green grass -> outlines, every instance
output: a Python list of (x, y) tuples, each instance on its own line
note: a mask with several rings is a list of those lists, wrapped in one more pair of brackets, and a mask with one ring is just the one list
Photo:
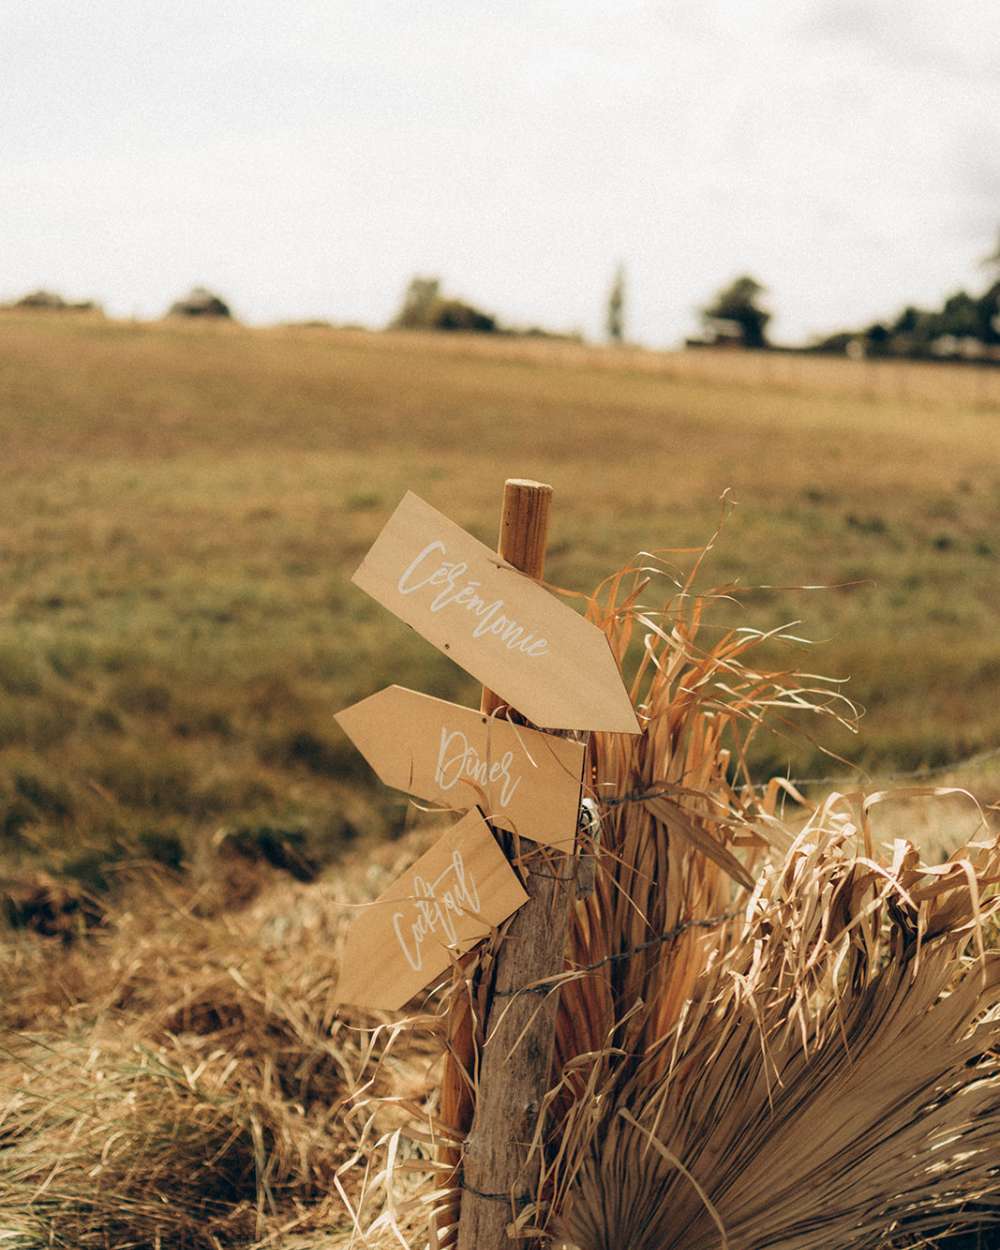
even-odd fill
[[(700, 545), (713, 533), (726, 487), (739, 502), (701, 579), (704, 587), (739, 579), (742, 604), (717, 608), (717, 622), (769, 626), (792, 620), (822, 645), (787, 662), (851, 679), (847, 689), (867, 710), (860, 739), (826, 734), (825, 745), (876, 771), (951, 763), (1000, 743), (1000, 636), (1000, 411), (947, 389), (894, 385), (857, 391), (832, 384), (829, 362), (735, 380), (723, 359), (707, 371), (634, 353), (526, 348), (396, 335), (104, 322), (100, 319), (5, 315), (0, 321), (0, 576), (0, 856), (69, 866), (92, 846), (139, 846), (139, 836), (177, 838), (190, 849), (224, 826), (305, 829), (314, 848), (331, 853), (347, 834), (401, 827), (404, 801), (380, 792), (331, 719), (337, 708), (394, 680), (459, 701), (477, 698), (473, 682), (349, 584), (350, 574), (407, 486), (492, 543), (504, 477), (541, 477), (556, 488), (548, 577), (583, 590), (643, 549)], [(812, 746), (762, 741), (758, 766), (841, 773)], [(838, 590), (753, 589), (855, 582)]]

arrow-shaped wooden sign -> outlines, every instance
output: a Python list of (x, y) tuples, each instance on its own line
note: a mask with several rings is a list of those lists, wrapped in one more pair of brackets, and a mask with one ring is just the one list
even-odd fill
[(525, 903), (528, 897), (478, 811), (472, 810), (458, 822), (375, 902), (365, 907), (351, 925), (346, 940), (337, 990), (337, 1001), (363, 1007), (398, 1010), (446, 969), (452, 957), (466, 951)]
[(640, 729), (608, 641), (601, 631), (414, 494), (408, 491), (351, 580), (538, 726), (549, 729), (583, 729), (638, 734)]
[(577, 826), (585, 749), (582, 744), (511, 724), (506, 720), (393, 685), (340, 712), (335, 718), (385, 784), (432, 802), (463, 811), (477, 805), (489, 821), (531, 839), (572, 851)]

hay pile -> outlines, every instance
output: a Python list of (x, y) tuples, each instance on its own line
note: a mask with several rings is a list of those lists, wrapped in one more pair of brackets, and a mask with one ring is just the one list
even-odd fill
[[(413, 850), (396, 846), (345, 872), (337, 883), (294, 884), (258, 868), (264, 888), (249, 907), (234, 908), (233, 881), (207, 878), (195, 892), (164, 875), (133, 882), (101, 930), (68, 946), (32, 934), (8, 933), (0, 961), (0, 1244), (18, 1247), (217, 1250), (223, 1246), (327, 1244), (349, 1228), (343, 1198), (351, 1196), (352, 1176), (338, 1187), (337, 1170), (352, 1156), (364, 1127), (345, 1114), (344, 1102), (368, 1077), (381, 1048), (369, 1033), (378, 1019), (335, 1010), (336, 961), (350, 907), (381, 888)], [(379, 1064), (371, 1090), (384, 1098), (404, 1095), (417, 1107), (425, 1097), (433, 1054), (412, 1044), (404, 1065), (389, 1055)], [(389, 1103), (370, 1127), (384, 1132), (395, 1124)]]

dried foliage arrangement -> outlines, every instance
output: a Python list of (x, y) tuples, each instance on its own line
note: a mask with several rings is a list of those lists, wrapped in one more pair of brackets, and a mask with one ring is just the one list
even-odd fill
[[(728, 1247), (733, 1250), (840, 1248), (925, 1244), (927, 1234), (1000, 1219), (1000, 1022), (995, 1005), (999, 965), (985, 947), (995, 909), (1000, 853), (988, 833), (941, 865), (927, 865), (905, 840), (877, 847), (870, 812), (884, 796), (833, 796), (803, 823), (804, 800), (780, 780), (756, 789), (746, 764), (749, 742), (769, 725), (791, 732), (793, 713), (807, 711), (853, 724), (855, 712), (834, 683), (803, 673), (763, 668), (754, 656), (773, 636), (738, 627), (704, 643), (706, 606), (730, 598), (727, 590), (700, 597), (681, 580), (660, 612), (641, 606), (663, 571), (649, 556), (645, 567), (612, 577), (587, 604), (627, 671), (632, 640), (641, 642), (630, 691), (645, 728), (640, 738), (595, 734), (590, 739), (590, 790), (601, 820), (582, 850), (593, 871), (593, 889), (576, 904), (560, 994), (551, 1090), (537, 1121), (533, 1144), (538, 1180), (533, 1203), (510, 1206), (510, 1232), (528, 1240), (558, 1235), (580, 1250)], [(494, 953), (487, 947), (458, 974), (451, 987), (450, 1046), (438, 1130), (444, 1140), (460, 1141), (471, 1123), (483, 1037), (483, 1005)], [(435, 1238), (451, 1245), (462, 1181), (460, 1150), (443, 1150)], [(778, 812), (787, 791), (803, 805), (790, 819)]]
[(718, 940), (701, 939), (706, 961), (671, 1027), (640, 1051), (628, 1043), (629, 1021), (610, 1032), (601, 1057), (582, 1061), (584, 1085), (558, 1126), (564, 1142), (548, 1173), (561, 1233), (580, 1250), (710, 1248), (875, 1249), (898, 1237), (911, 1246), (953, 1224), (1000, 1219), (1000, 957), (982, 952), (982, 889), (1000, 879), (996, 844), (967, 848), (942, 866), (923, 866), (914, 848), (898, 840), (889, 859), (859, 853), (854, 814), (840, 810), (839, 796), (814, 815), (784, 855), (764, 869), (725, 950)]

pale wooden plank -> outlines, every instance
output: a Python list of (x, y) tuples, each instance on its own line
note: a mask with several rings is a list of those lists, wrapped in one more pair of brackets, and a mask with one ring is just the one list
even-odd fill
[(585, 749), (582, 744), (535, 731), (395, 684), (338, 713), (335, 718), (384, 783), (433, 803), (463, 811), (477, 805), (490, 822), (534, 840), (572, 851), (577, 827)]
[(550, 729), (589, 729), (636, 734), (640, 728), (605, 634), (421, 499), (408, 491), (351, 580), (538, 726)]
[(445, 971), (453, 955), (463, 954), (521, 906), (528, 897), (480, 814), (474, 809), (449, 829), (438, 842), (374, 902), (362, 909), (349, 927), (337, 989), (337, 1001), (361, 1007), (398, 1010)]

